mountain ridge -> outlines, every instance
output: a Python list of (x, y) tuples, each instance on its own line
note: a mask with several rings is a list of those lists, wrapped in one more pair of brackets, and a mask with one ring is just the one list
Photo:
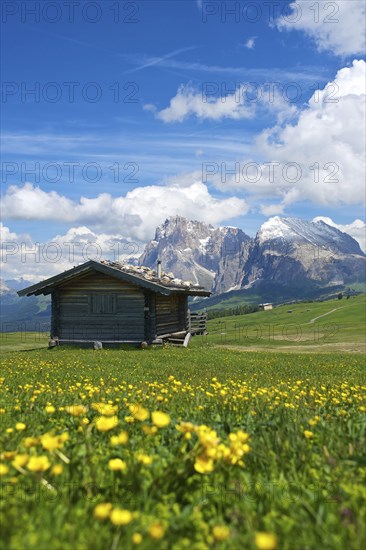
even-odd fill
[(249, 289), (260, 284), (301, 287), (302, 282), (308, 288), (334, 287), (352, 282), (363, 282), (366, 258), (357, 241), (347, 234), (321, 220), (310, 222), (299, 218), (274, 216), (262, 224), (254, 237), (249, 237), (241, 229), (233, 227), (221, 227), (215, 228), (211, 225), (177, 216), (172, 216), (156, 229), (155, 238), (147, 244), (138, 262), (153, 268), (159, 258), (165, 271), (172, 270), (177, 277), (188, 278), (193, 274), (194, 282), (198, 282), (216, 294), (220, 294), (234, 290)]

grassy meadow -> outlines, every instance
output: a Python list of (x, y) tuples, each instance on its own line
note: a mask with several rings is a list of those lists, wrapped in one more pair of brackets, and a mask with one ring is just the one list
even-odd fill
[(360, 354), (315, 355), (238, 351), (210, 346), (184, 349), (170, 348), (143, 350), (79, 350), (64, 348), (4, 354), (1, 393), (1, 501), (2, 549), (160, 548), (169, 549), (247, 548), (252, 549), (361, 549), (365, 541), (365, 410), (365, 390), (364, 363)]
[(366, 320), (366, 295), (362, 295), (348, 299), (331, 300), (324, 302), (307, 302), (280, 306), (270, 310), (239, 316), (232, 316), (219, 318), (209, 321), (209, 335), (195, 338), (194, 345), (198, 346), (207, 343), (247, 348), (253, 348), (259, 350), (268, 349), (291, 351), (301, 351), (334, 352), (335, 350), (351, 352), (365, 352)]
[[(294, 550), (360, 550), (366, 545), (366, 386), (364, 356), (360, 352), (363, 332), (364, 297), (347, 300), (288, 306), (244, 316), (211, 320), (208, 338), (194, 337), (189, 348), (115, 349), (92, 350), (67, 347), (35, 349), (48, 344), (46, 334), (3, 334), (3, 357), (0, 384), (1, 453), (0, 460), (0, 503), (1, 547), (5, 550), (163, 549)], [(262, 338), (253, 343), (248, 336), (268, 323), (281, 338)], [(302, 341), (293, 343), (281, 327), (289, 324), (302, 326)], [(341, 343), (358, 353), (336, 352)], [(324, 322), (338, 325), (331, 337)], [(308, 353), (298, 353), (299, 343)]]

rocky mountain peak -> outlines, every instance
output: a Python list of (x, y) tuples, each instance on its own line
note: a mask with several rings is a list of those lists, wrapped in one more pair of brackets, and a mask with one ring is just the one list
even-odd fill
[(157, 260), (161, 260), (163, 270), (174, 273), (178, 277), (201, 285), (217, 294), (233, 290), (266, 284), (301, 288), (303, 284), (330, 286), (336, 284), (343, 284), (364, 279), (365, 255), (361, 250), (359, 244), (350, 236), (320, 220), (311, 222), (297, 218), (275, 216), (263, 223), (253, 240), (240, 229), (235, 227), (217, 227), (194, 220), (189, 220), (181, 216), (174, 216), (169, 218), (156, 229), (155, 239), (147, 244), (144, 252), (139, 259), (139, 264), (155, 268)]
[(260, 228), (257, 234), (256, 239), (259, 245), (269, 241), (281, 240), (294, 245), (306, 245), (315, 248), (331, 251), (335, 254), (352, 254), (363, 255), (360, 246), (351, 236), (328, 224), (321, 220), (312, 222), (292, 217), (284, 217), (274, 216), (265, 222)]
[(157, 260), (161, 259), (163, 270), (172, 272), (177, 276), (183, 279), (190, 279), (194, 282), (199, 283), (209, 289), (213, 287), (215, 276), (219, 269), (219, 263), (228, 256), (234, 257), (240, 253), (242, 243), (251, 239), (240, 229), (233, 227), (221, 227), (215, 228), (210, 224), (194, 220), (189, 220), (181, 216), (172, 216), (164, 221), (156, 230), (154, 240), (148, 243), (143, 254), (139, 259), (139, 264), (151, 267), (155, 267)]
[(202, 222), (195, 220), (189, 220), (181, 216), (178, 215), (167, 218), (160, 226), (157, 227), (155, 234), (155, 241), (172, 238), (176, 243), (183, 240), (190, 236), (196, 238), (207, 238), (214, 229), (213, 225), (208, 225)]

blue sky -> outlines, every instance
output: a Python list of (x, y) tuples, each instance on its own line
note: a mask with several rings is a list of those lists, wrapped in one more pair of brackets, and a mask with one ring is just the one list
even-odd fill
[[(71, 14), (63, 2), (41, 2), (38, 14), (27, 13), (37, 2), (3, 2), (2, 65), (3, 69), (2, 108), (3, 157), (2, 170), (3, 221), (13, 239), (47, 242), (79, 227), (87, 227), (93, 235), (112, 235), (142, 243), (153, 236), (153, 228), (168, 215), (178, 213), (218, 225), (238, 225), (252, 236), (264, 221), (274, 214), (304, 217), (327, 216), (343, 227), (364, 216), (361, 147), (365, 135), (359, 117), (364, 46), (361, 1), (318, 2), (318, 14), (310, 1), (252, 2), (161, 1), (107, 2), (79, 2)], [(274, 163), (274, 180), (269, 182), (265, 163)], [(301, 168), (301, 177), (295, 182), (294, 169)], [(314, 101), (315, 89), (326, 91)], [(256, 167), (258, 178), (250, 174), (250, 165)], [(283, 169), (291, 164), (287, 177), (284, 182)], [(360, 122), (355, 130), (349, 127), (353, 120)]]

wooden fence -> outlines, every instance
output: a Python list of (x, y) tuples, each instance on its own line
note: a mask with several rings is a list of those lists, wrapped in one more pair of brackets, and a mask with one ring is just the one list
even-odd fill
[(192, 335), (206, 334), (207, 330), (207, 313), (197, 313), (189, 312), (189, 331)]

